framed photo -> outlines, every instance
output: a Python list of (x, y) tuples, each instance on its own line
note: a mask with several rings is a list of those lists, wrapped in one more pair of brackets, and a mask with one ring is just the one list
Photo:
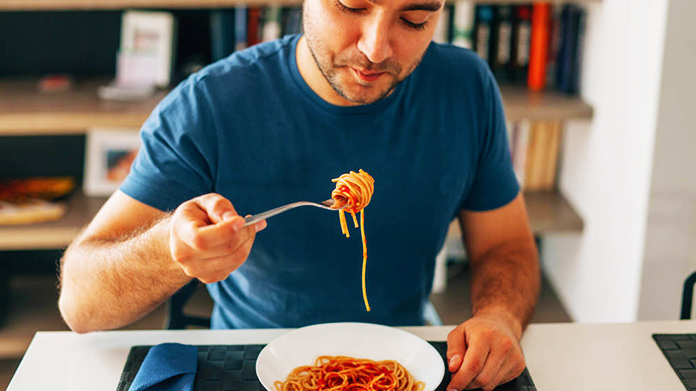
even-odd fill
[(87, 133), (85, 164), (85, 171), (83, 187), (84, 193), (89, 196), (109, 196), (118, 188), (130, 171), (130, 167), (138, 152), (141, 143), (138, 129), (94, 129)]
[(120, 50), (118, 56), (117, 67), (116, 84), (120, 86), (139, 87), (153, 86), (166, 87), (170, 84), (174, 54), (175, 19), (172, 13), (166, 12), (136, 11), (124, 11), (122, 18)]

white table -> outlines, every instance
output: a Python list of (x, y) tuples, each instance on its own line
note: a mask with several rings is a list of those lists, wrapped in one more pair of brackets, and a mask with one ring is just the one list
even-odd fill
[[(684, 391), (684, 387), (651, 337), (651, 333), (696, 333), (696, 321), (669, 321), (610, 324), (532, 324), (525, 333), (522, 343), (530, 373), (539, 391), (592, 391), (597, 390), (626, 391)], [(34, 391), (41, 390), (62, 391), (98, 390), (115, 391), (130, 348), (134, 345), (151, 345), (166, 342), (177, 342), (191, 344), (245, 344), (266, 343), (289, 330), (216, 330), (158, 331), (123, 331), (101, 332), (79, 335), (69, 332), (38, 332), (32, 341), (9, 386), (8, 391)], [(404, 329), (428, 340), (445, 340), (451, 326), (434, 327), (410, 327)]]

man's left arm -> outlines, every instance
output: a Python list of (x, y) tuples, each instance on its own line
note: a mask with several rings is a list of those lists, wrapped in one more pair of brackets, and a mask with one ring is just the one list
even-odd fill
[(471, 289), (473, 317), (460, 325), (449, 334), (447, 357), (452, 378), (447, 391), (480, 388), (488, 391), (519, 376), (525, 368), (525, 362), (520, 343), (521, 336), (534, 311), (540, 288), (540, 270), (537, 251), (529, 224), (523, 196), (521, 191), (512, 202), (497, 209), (481, 212), (461, 211), (460, 222), (472, 272)]

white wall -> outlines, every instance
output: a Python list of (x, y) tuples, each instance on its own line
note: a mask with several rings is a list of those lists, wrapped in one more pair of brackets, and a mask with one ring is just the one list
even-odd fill
[(585, 46), (582, 81), (583, 96), (596, 110), (591, 122), (569, 122), (564, 136), (563, 157), (560, 176), (560, 189), (584, 219), (585, 227), (581, 235), (560, 235), (544, 237), (542, 248), (543, 267), (572, 318), (580, 322), (632, 321), (637, 318), (650, 185), (661, 78), (661, 70), (668, 0), (603, 0), (588, 6), (589, 11)]
[(645, 251), (638, 318), (642, 320), (675, 319), (679, 317), (682, 285), (687, 275), (696, 269), (696, 64), (696, 24), (693, 19), (696, 14), (696, 0), (671, 0), (668, 12), (660, 98), (646, 235)]

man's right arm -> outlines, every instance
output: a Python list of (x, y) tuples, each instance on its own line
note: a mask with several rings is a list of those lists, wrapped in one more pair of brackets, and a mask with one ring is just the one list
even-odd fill
[(194, 277), (207, 283), (223, 280), (245, 261), (250, 251), (256, 232), (265, 227), (265, 221), (242, 229), (243, 219), (237, 214), (229, 200), (217, 194), (208, 194), (183, 203), (173, 214), (166, 213), (137, 201), (118, 190), (105, 204), (89, 225), (69, 247), (61, 261), (61, 289), (59, 305), (62, 316), (73, 331), (82, 332), (118, 328), (137, 320), (154, 309)]

